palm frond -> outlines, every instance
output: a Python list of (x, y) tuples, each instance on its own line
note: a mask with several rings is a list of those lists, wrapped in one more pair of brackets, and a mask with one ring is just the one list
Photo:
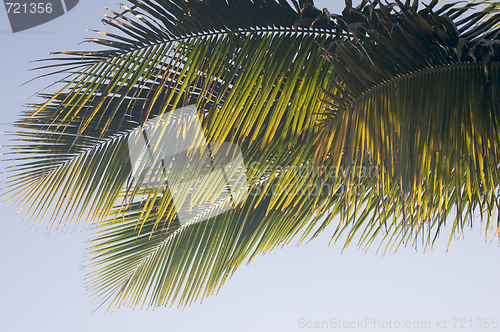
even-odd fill
[[(500, 236), (500, 218), (494, 224), (491, 219), (498, 210), (500, 187), (500, 149), (498, 82), (500, 72), (499, 3), (493, 3), (481, 10), (456, 21), (450, 19), (465, 14), (478, 3), (459, 8), (450, 5), (434, 12), (435, 1), (418, 12), (416, 5), (397, 3), (386, 5), (379, 3), (376, 9), (372, 5), (361, 6), (339, 19), (346, 23), (345, 29), (352, 34), (351, 38), (338, 40), (324, 48), (324, 56), (333, 66), (330, 88), (324, 90), (325, 111), (319, 117), (321, 139), (330, 140), (335, 148), (319, 145), (316, 153), (324, 156), (329, 155), (347, 165), (358, 166), (367, 158), (370, 164), (378, 167), (378, 177), (374, 187), (376, 211), (372, 216), (372, 222), (378, 218), (388, 223), (388, 210), (394, 215), (391, 225), (394, 229), (411, 229), (416, 239), (420, 233), (425, 243), (432, 244), (437, 236), (431, 229), (440, 229), (450, 212), (450, 206), (456, 205), (452, 236), (463, 227), (464, 219), (470, 218), (471, 227), (474, 210), (487, 213), (486, 234), (491, 230)], [(361, 238), (360, 243), (371, 243), (375, 237), (375, 232)], [(334, 239), (338, 239), (341, 233), (338, 228)], [(338, 134), (340, 128), (346, 128), (343, 135)], [(354, 229), (363, 229), (361, 224)]]
[[(241, 264), (300, 235), (300, 241), (323, 231), (340, 214), (332, 241), (346, 236), (345, 246), (353, 242), (367, 247), (380, 238), (380, 248), (395, 249), (404, 244), (432, 246), (454, 205), (457, 212), (451, 235), (463, 228), (463, 221), (478, 211), (487, 218), (486, 231), (493, 229), (500, 237), (500, 219), (493, 223), (499, 195), (499, 27), (498, 2), (469, 15), (480, 3), (446, 5), (436, 10), (436, 0), (418, 11), (418, 2), (394, 3), (364, 2), (354, 9), (348, 0), (341, 16), (318, 10), (310, 1), (292, 2), (294, 8), (282, 0), (225, 2), (220, 0), (192, 1), (163, 1), (135, 1), (121, 13), (111, 11), (105, 22), (120, 31), (115, 34), (98, 31), (106, 37), (87, 40), (110, 48), (94, 52), (60, 52), (55, 64), (42, 67), (72, 74), (59, 92), (42, 96), (46, 101), (31, 108), (18, 123), (17, 165), (5, 189), (38, 221), (49, 211), (53, 212), (49, 224), (86, 218), (95, 223), (95, 237), (90, 252), (89, 294), (100, 302), (110, 300), (109, 309), (131, 306), (185, 305), (216, 292)], [(213, 193), (193, 194), (193, 188), (225, 184), (229, 193), (238, 186), (227, 179), (185, 184), (180, 190), (188, 222), (181, 220), (173, 192), (161, 184), (172, 179), (159, 158), (136, 169), (130, 159), (131, 141), (158, 129), (157, 143), (173, 134), (159, 123), (163, 117), (186, 105), (195, 105), (207, 143), (232, 143), (239, 148), (246, 168), (237, 174), (248, 194), (222, 214), (210, 214), (214, 206), (228, 201), (211, 201)], [(195, 160), (188, 154), (178, 173), (193, 165), (204, 171), (213, 170), (213, 154), (208, 158)]]
[[(311, 148), (307, 133), (312, 126), (311, 114), (320, 110), (318, 83), (325, 82), (328, 65), (318, 57), (321, 51), (317, 44), (323, 44), (335, 36), (335, 30), (294, 26), (301, 14), (283, 2), (268, 1), (259, 5), (244, 0), (230, 5), (220, 1), (194, 2), (163, 2), (145, 1), (107, 18), (106, 23), (122, 31), (118, 36), (99, 31), (109, 39), (92, 39), (88, 41), (108, 46), (111, 50), (96, 52), (61, 52), (56, 64), (40, 67), (74, 74), (63, 81), (64, 86), (59, 92), (42, 96), (46, 101), (31, 107), (17, 124), (21, 130), (15, 150), (21, 165), (14, 167), (6, 189), (17, 201), (18, 207), (28, 206), (31, 219), (41, 220), (46, 213), (52, 213), (49, 225), (66, 222), (75, 224), (84, 218), (96, 224), (95, 254), (90, 264), (99, 268), (91, 275), (90, 290), (100, 301), (112, 295), (114, 309), (125, 303), (134, 304), (147, 298), (152, 306), (178, 301), (184, 304), (213, 292), (252, 251), (269, 250), (290, 239), (302, 229), (309, 233), (315, 223), (307, 223), (314, 214), (319, 219), (317, 208), (331, 193), (322, 192), (322, 197), (291, 199), (289, 187), (297, 191), (310, 186), (311, 177), (294, 177), (292, 172), (269, 172), (275, 165), (289, 167), (308, 162)], [(196, 105), (207, 142), (233, 142), (238, 144), (247, 165), (258, 165), (247, 170), (248, 190), (258, 191), (230, 211), (207, 220), (181, 226), (173, 196), (153, 178), (162, 172), (159, 162), (149, 172), (144, 166), (139, 181), (134, 181), (134, 168), (130, 159), (130, 140), (158, 125), (156, 121), (181, 106)], [(270, 195), (277, 183), (288, 189)], [(165, 131), (157, 139), (161, 142), (169, 133)], [(151, 181), (153, 185), (145, 189), (140, 186)], [(217, 14), (213, 14), (209, 8), (217, 5)], [(264, 217), (274, 222), (267, 224), (261, 223)], [(168, 275), (158, 269), (160, 265), (168, 270)], [(204, 214), (208, 208), (201, 208), (197, 214)]]
[[(214, 0), (182, 2), (131, 1), (135, 5), (121, 13), (111, 11), (105, 22), (121, 31), (118, 35), (100, 31), (107, 39), (93, 38), (87, 41), (110, 47), (105, 51), (53, 53), (66, 57), (56, 57), (57, 64), (40, 67), (45, 69), (67, 67), (64, 71), (73, 75), (64, 80), (63, 89), (53, 94), (43, 95), (45, 102), (31, 106), (16, 125), (21, 129), (22, 143), (14, 148), (24, 163), (13, 168), (7, 188), (18, 198), (16, 208), (30, 206), (28, 214), (35, 222), (51, 211), (50, 225), (59, 222), (77, 223), (86, 215), (91, 223), (101, 221), (116, 201), (119, 190), (126, 186), (130, 171), (126, 147), (127, 136), (138, 126), (144, 126), (148, 119), (161, 116), (183, 106), (195, 104), (203, 123), (207, 139), (211, 142), (231, 141), (244, 147), (256, 144), (262, 149), (277, 137), (287, 138), (287, 148), (291, 147), (299, 135), (311, 126), (310, 114), (319, 108), (317, 84), (325, 80), (328, 64), (319, 60), (320, 50), (315, 43), (324, 44), (335, 32), (309, 28), (296, 28), (293, 23), (301, 15), (286, 2), (270, 1), (257, 5), (249, 1), (241, 1), (234, 4)], [(36, 161), (25, 158), (31, 156), (41, 157)], [(35, 144), (23, 144), (28, 140)]]
[[(164, 221), (156, 228), (157, 219), (151, 216), (143, 226), (142, 234), (137, 228), (137, 220), (141, 208), (138, 203), (130, 207), (129, 212), (118, 221), (106, 223), (97, 229), (90, 253), (90, 260), (88, 266), (92, 271), (89, 275), (88, 293), (97, 303), (109, 300), (108, 309), (115, 310), (121, 306), (140, 307), (152, 307), (176, 304), (184, 306), (218, 291), (223, 283), (234, 274), (237, 267), (253, 258), (258, 252), (269, 251), (278, 246), (289, 242), (299, 230), (307, 226), (311, 218), (318, 220), (320, 216), (314, 217), (316, 201), (305, 197), (297, 198), (300, 204), (284, 211), (266, 210), (271, 196), (260, 188), (252, 189), (247, 200), (236, 208), (216, 217), (184, 227), (176, 223), (169, 225)], [(323, 193), (323, 202), (329, 194)], [(261, 222), (264, 220), (272, 220), (272, 222)]]

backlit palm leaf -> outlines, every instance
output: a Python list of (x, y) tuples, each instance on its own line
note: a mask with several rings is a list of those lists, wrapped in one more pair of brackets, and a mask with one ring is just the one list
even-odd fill
[(48, 67), (67, 66), (66, 71), (74, 74), (66, 79), (64, 88), (55, 94), (42, 96), (48, 100), (40, 105), (33, 105), (18, 124), (30, 141), (34, 139), (37, 144), (21, 145), (15, 148), (20, 152), (41, 154), (41, 158), (10, 177), (9, 189), (18, 196), (17, 207), (31, 206), (27, 211), (34, 220), (40, 220), (47, 213), (51, 213), (50, 225), (67, 216), (66, 223), (77, 223), (85, 214), (91, 222), (100, 221), (111, 208), (128, 177), (129, 165), (125, 143), (130, 132), (147, 120), (186, 105), (195, 104), (204, 122), (207, 139), (215, 142), (232, 141), (243, 146), (257, 144), (262, 148), (276, 137), (286, 138), (290, 148), (297, 136), (311, 125), (310, 111), (319, 108), (317, 85), (325, 79), (327, 64), (319, 60), (320, 51), (315, 42), (323, 44), (333, 36), (332, 32), (320, 34), (314, 29), (294, 29), (293, 24), (300, 15), (285, 3), (270, 2), (257, 7), (248, 0), (231, 5), (219, 1), (158, 3), (146, 1), (134, 3), (137, 7), (125, 10), (125, 14), (114, 13), (105, 22), (120, 29), (123, 36), (107, 35), (111, 40), (91, 39), (94, 43), (110, 46), (112, 50), (97, 52), (60, 52), (67, 58), (53, 58), (60, 63)]
[[(352, 36), (348, 39), (339, 39), (325, 47), (324, 55), (333, 66), (333, 86), (325, 92), (327, 107), (320, 117), (323, 141), (332, 136), (333, 144), (343, 144), (343, 149), (331, 149), (319, 144), (318, 151), (355, 168), (367, 161), (371, 165), (377, 165), (378, 176), (373, 189), (377, 206), (370, 223), (382, 220), (391, 235), (393, 230), (404, 229), (417, 238), (420, 234), (424, 243), (433, 243), (452, 206), (456, 204), (456, 215), (453, 230), (462, 228), (464, 219), (470, 217), (472, 225), (473, 211), (487, 211), (486, 233), (491, 229), (500, 236), (500, 218), (492, 224), (493, 211), (498, 215), (500, 150), (500, 102), (499, 96), (500, 52), (498, 3), (490, 5), (483, 10), (453, 22), (465, 10), (453, 8), (432, 11), (436, 1), (417, 12), (416, 4), (379, 5), (378, 11), (370, 5), (346, 11), (341, 19)], [(379, 228), (375, 227), (360, 241), (370, 243)], [(345, 127), (345, 136), (338, 138), (339, 129)], [(388, 246), (396, 237), (387, 237)], [(338, 238), (342, 232), (337, 232), (334, 238)]]
[[(90, 39), (111, 49), (97, 52), (63, 52), (56, 65), (48, 66), (71, 74), (59, 92), (43, 96), (47, 102), (32, 106), (17, 125), (21, 166), (16, 166), (5, 191), (16, 198), (18, 207), (26, 206), (34, 221), (50, 212), (49, 224), (62, 223), (75, 224), (83, 218), (95, 223), (95, 236), (90, 252), (89, 294), (99, 302), (109, 299), (111, 310), (124, 305), (156, 306), (177, 303), (184, 305), (217, 291), (237, 267), (260, 252), (270, 250), (300, 234), (300, 241), (323, 230), (339, 213), (342, 217), (335, 230), (334, 241), (347, 234), (346, 246), (353, 241), (369, 246), (376, 239), (393, 249), (421, 238), (425, 247), (432, 244), (454, 203), (460, 214), (486, 210), (489, 230), (491, 213), (498, 209), (499, 102), (498, 97), (498, 4), (494, 4), (478, 14), (466, 15), (473, 6), (446, 6), (433, 12), (436, 2), (417, 12), (417, 2), (384, 5), (366, 2), (353, 9), (349, 0), (342, 15), (332, 15), (305, 1), (292, 7), (284, 1), (170, 1), (135, 1), (121, 13), (112, 12), (105, 22), (121, 31), (117, 35), (99, 31), (109, 39)], [(207, 214), (212, 207), (206, 204), (192, 212), (192, 221), (181, 225), (171, 193), (151, 174), (162, 174), (160, 163), (136, 182), (129, 154), (130, 139), (174, 109), (195, 104), (208, 142), (236, 142), (245, 160), (248, 196), (231, 210), (201, 222), (199, 216)], [(453, 230), (461, 228), (461, 217), (457, 217)]]

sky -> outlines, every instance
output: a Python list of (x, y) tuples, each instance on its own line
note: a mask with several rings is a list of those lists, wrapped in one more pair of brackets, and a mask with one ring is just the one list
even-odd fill
[[(240, 267), (233, 277), (222, 287), (220, 292), (186, 308), (160, 307), (153, 310), (121, 308), (115, 314), (96, 307), (85, 293), (85, 253), (91, 234), (84, 226), (68, 232), (59, 232), (35, 225), (13, 212), (9, 203), (0, 204), (0, 331), (70, 331), (75, 332), (128, 331), (270, 331), (277, 332), (345, 329), (347, 321), (349, 331), (385, 330), (398, 325), (406, 330), (453, 331), (487, 322), (500, 321), (500, 249), (498, 240), (484, 239), (484, 230), (478, 219), (473, 229), (465, 229), (462, 236), (451, 242), (450, 251), (446, 250), (451, 227), (445, 227), (432, 252), (401, 247), (396, 253), (382, 255), (374, 250), (366, 252), (352, 246), (343, 251), (339, 245), (328, 246), (334, 228), (328, 227), (323, 234), (309, 243), (298, 246), (291, 244), (265, 255), (259, 255), (251, 264)], [(104, 29), (100, 20), (106, 7), (118, 9), (117, 2), (106, 0), (96, 1), (82, 0), (73, 10), (55, 20), (31, 29), (13, 34), (8, 23), (6, 11), (0, 8), (0, 117), (1, 127), (0, 142), (2, 153), (8, 152), (9, 137), (4, 133), (12, 129), (11, 123), (17, 119), (24, 103), (37, 101), (32, 95), (52, 82), (50, 78), (38, 80), (25, 85), (21, 84), (36, 76), (29, 61), (44, 58), (51, 51), (89, 49), (89, 45), (77, 45), (83, 38), (95, 35), (85, 29)], [(316, 1), (318, 8), (326, 7), (332, 12), (341, 12), (344, 1)], [(2, 160), (1, 171), (12, 163)], [(421, 329), (425, 322), (429, 322), (430, 328)], [(474, 330), (500, 330), (489, 327)], [(325, 328), (314, 328), (316, 322)]]

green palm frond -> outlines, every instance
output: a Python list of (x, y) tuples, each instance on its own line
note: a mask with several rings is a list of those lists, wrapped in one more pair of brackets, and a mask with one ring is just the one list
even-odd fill
[[(319, 114), (322, 140), (331, 140), (333, 148), (318, 144), (319, 155), (327, 155), (355, 168), (366, 161), (378, 167), (378, 176), (373, 189), (377, 206), (370, 222), (381, 219), (393, 229), (404, 228), (411, 229), (416, 239), (420, 235), (432, 244), (451, 210), (450, 206), (457, 206), (452, 235), (463, 226), (464, 219), (470, 218), (471, 226), (474, 211), (487, 212), (486, 235), (490, 229), (500, 236), (500, 218), (493, 224), (494, 211), (498, 215), (500, 172), (500, 126), (499, 76), (500, 72), (499, 3), (493, 3), (482, 10), (457, 19), (479, 3), (459, 8), (449, 5), (433, 12), (437, 0), (419, 11), (416, 3), (378, 4), (377, 8), (369, 4), (352, 9), (338, 19), (345, 23), (343, 28), (351, 34), (351, 38), (341, 38), (324, 47), (324, 56), (332, 64), (333, 72), (330, 89), (324, 89), (325, 112)], [(371, 243), (374, 236), (362, 237), (361, 243)], [(340, 128), (345, 128), (343, 134), (339, 135)], [(341, 232), (337, 232), (334, 238), (338, 239)], [(394, 218), (389, 220), (388, 210)]]
[[(127, 208), (118, 207), (109, 213), (109, 218), (96, 226), (93, 242), (90, 248), (88, 266), (92, 271), (89, 275), (88, 292), (95, 301), (102, 302), (109, 298), (108, 309), (115, 310), (121, 306), (144, 307), (173, 304), (185, 305), (218, 291), (220, 287), (242, 263), (251, 261), (259, 252), (267, 252), (278, 246), (288, 243), (298, 234), (304, 240), (328, 213), (335, 216), (342, 208), (343, 200), (339, 200), (339, 206), (331, 207), (327, 205), (332, 200), (332, 192), (336, 198), (341, 195), (340, 184), (331, 179), (326, 179), (321, 188), (311, 186), (317, 176), (311, 168), (311, 162), (303, 157), (308, 155), (309, 144), (301, 144), (298, 149), (282, 150), (279, 154), (269, 155), (269, 151), (276, 151), (286, 143), (275, 139), (265, 152), (256, 146), (244, 151), (244, 160), (254, 160), (246, 163), (246, 176), (248, 180), (248, 195), (234, 209), (201, 222), (196, 222), (198, 216), (206, 213), (213, 205), (197, 210), (192, 222), (181, 225), (178, 219), (171, 220), (170, 215), (176, 211), (172, 198), (168, 190), (157, 196), (128, 204)], [(143, 216), (144, 204), (149, 204), (151, 213)], [(124, 189), (120, 195), (127, 200), (130, 194)]]
[[(98, 227), (90, 253), (90, 260), (88, 266), (92, 271), (89, 275), (89, 295), (99, 303), (109, 298), (109, 309), (114, 310), (125, 305), (132, 307), (153, 307), (177, 303), (184, 306), (219, 290), (221, 285), (230, 277), (240, 265), (253, 259), (257, 253), (269, 251), (278, 246), (289, 242), (314, 216), (314, 207), (318, 202), (305, 197), (297, 198), (300, 204), (285, 211), (266, 211), (271, 195), (264, 197), (259, 188), (255, 188), (246, 202), (225, 214), (184, 228), (178, 224), (167, 226), (166, 222), (155, 228), (156, 218), (151, 218), (145, 223), (142, 233), (138, 231), (136, 221), (141, 208), (137, 202), (119, 222), (110, 222)], [(328, 195), (324, 194), (321, 201), (325, 201)], [(264, 220), (272, 220), (272, 222), (261, 222)], [(262, 200), (256, 205), (258, 199)]]
[[(300, 242), (323, 231), (340, 214), (332, 241), (346, 237), (344, 247), (353, 242), (368, 247), (378, 239), (382, 248), (395, 250), (403, 244), (432, 246), (454, 204), (457, 212), (451, 236), (463, 227), (463, 221), (477, 211), (486, 214), (486, 229), (500, 234), (500, 221), (491, 222), (499, 203), (499, 26), (498, 2), (469, 15), (480, 3), (446, 5), (436, 10), (436, 0), (418, 11), (418, 2), (384, 4), (364, 1), (355, 9), (349, 0), (341, 16), (316, 9), (310, 1), (241, 1), (135, 1), (121, 13), (112, 11), (104, 21), (119, 33), (97, 32), (105, 37), (87, 40), (109, 48), (103, 51), (54, 53), (56, 63), (41, 67), (69, 74), (58, 93), (42, 95), (46, 102), (31, 106), (18, 123), (17, 144), (13, 150), (20, 165), (13, 167), (4, 191), (37, 222), (50, 213), (49, 224), (75, 224), (84, 219), (93, 223), (95, 234), (89, 253), (89, 295), (114, 310), (122, 306), (186, 305), (216, 292), (241, 264), (298, 236)], [(188, 105), (195, 105), (207, 143), (233, 142), (241, 151), (246, 167), (237, 177), (246, 179), (247, 195), (228, 211), (214, 216), (209, 213), (220, 201), (211, 201), (211, 193), (193, 194), (193, 187), (210, 187), (210, 180), (187, 184), (179, 190), (191, 221), (182, 221), (171, 190), (162, 185), (173, 178), (164, 162), (143, 162), (137, 171), (130, 156), (131, 139), (161, 128), (158, 143), (173, 133), (160, 127), (162, 117)], [(179, 169), (214, 170), (212, 150), (209, 158), (186, 161)], [(226, 181), (229, 194), (237, 186)], [(154, 155), (163, 147), (151, 147)]]
[[(89, 265), (99, 267), (93, 276), (90, 290), (99, 299), (115, 296), (112, 305), (131, 304), (143, 295), (151, 296), (149, 305), (164, 304), (177, 297), (172, 294), (183, 289), (181, 304), (198, 298), (202, 289), (204, 295), (211, 293), (252, 251), (268, 250), (290, 239), (306, 226), (309, 233), (314, 223), (308, 223), (314, 214), (319, 219), (317, 208), (330, 194), (325, 192), (311, 201), (305, 194), (298, 200), (289, 195), (290, 189), (269, 196), (276, 183), (295, 190), (304, 190), (313, 182), (311, 177), (278, 176), (269, 170), (276, 165), (292, 167), (309, 162), (311, 115), (320, 110), (318, 83), (326, 85), (327, 62), (321, 60), (319, 45), (334, 39), (335, 31), (294, 25), (297, 19), (308, 14), (291, 9), (287, 3), (270, 1), (257, 5), (247, 0), (228, 5), (220, 1), (160, 2), (145, 1), (107, 18), (106, 23), (121, 30), (120, 36), (99, 32), (110, 39), (90, 39), (95, 43), (109, 46), (111, 50), (95, 52), (61, 52), (65, 57), (53, 58), (58, 64), (41, 67), (73, 74), (63, 80), (64, 87), (57, 93), (42, 95), (45, 103), (32, 105), (16, 125), (20, 130), (14, 151), (21, 166), (12, 167), (10, 180), (4, 188), (8, 195), (16, 199), (16, 208), (29, 207), (27, 212), (32, 219), (41, 221), (46, 214), (50, 214), (49, 224), (75, 224), (84, 219), (97, 224), (95, 255)], [(259, 165), (247, 170), (248, 188), (260, 194), (250, 197), (234, 210), (201, 223), (180, 227), (171, 194), (155, 185), (149, 190), (141, 189), (142, 180), (134, 184), (129, 153), (129, 139), (147, 126), (151, 119), (159, 118), (178, 107), (195, 104), (208, 142), (236, 142), (240, 147), (247, 165)], [(180, 284), (154, 280), (155, 273), (144, 259), (154, 252), (164, 253), (176, 258), (167, 264)], [(209, 257), (198, 250), (199, 235), (245, 233), (244, 241), (220, 236), (212, 243), (205, 243)], [(206, 271), (195, 269), (189, 274), (182, 269), (195, 261), (202, 266), (213, 264), (219, 268)], [(139, 291), (145, 284), (171, 295), (165, 297)], [(228, 240), (232, 246), (228, 254), (219, 254), (217, 242), (227, 246)], [(195, 281), (191, 287), (184, 287), (188, 275)], [(213, 233), (198, 230), (216, 226)], [(265, 217), (274, 223), (259, 225)], [(240, 229), (245, 222), (251, 225), (251, 229)], [(197, 240), (188, 244), (184, 241), (193, 237)], [(239, 255), (227, 261), (233, 251)], [(185, 248), (174, 245), (182, 240)], [(215, 14), (209, 9), (218, 6)]]
[(112, 12), (104, 22), (122, 31), (119, 35), (102, 32), (108, 39), (91, 38), (87, 41), (108, 46), (111, 50), (87, 52), (57, 52), (67, 57), (56, 57), (57, 64), (42, 67), (59, 69), (66, 66), (65, 72), (73, 75), (64, 79), (64, 86), (59, 92), (43, 96), (46, 102), (32, 106), (16, 125), (22, 130), (23, 142), (28, 140), (37, 144), (21, 144), (16, 147), (17, 153), (38, 155), (42, 158), (16, 167), (7, 186), (18, 198), (16, 207), (30, 206), (29, 217), (38, 220), (51, 212), (50, 225), (64, 214), (68, 223), (77, 223), (85, 215), (90, 222), (99, 222), (110, 210), (119, 192), (125, 186), (130, 172), (125, 143), (130, 132), (150, 119), (185, 105), (195, 104), (204, 123), (207, 139), (214, 142), (232, 141), (244, 147), (256, 144), (262, 149), (277, 137), (288, 139), (287, 146), (291, 147), (299, 135), (311, 126), (310, 112), (320, 109), (318, 83), (324, 81), (328, 66), (319, 59), (320, 50), (315, 43), (323, 44), (335, 35), (331, 31), (320, 33), (319, 29), (293, 27), (300, 14), (285, 2), (270, 1), (257, 6), (248, 0), (229, 5), (220, 1), (132, 2), (135, 6), (120, 13)]

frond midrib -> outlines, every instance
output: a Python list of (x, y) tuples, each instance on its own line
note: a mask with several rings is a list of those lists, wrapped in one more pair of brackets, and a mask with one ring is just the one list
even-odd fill
[[(275, 34), (284, 33), (291, 33), (309, 35), (322, 35), (338, 36), (341, 34), (333, 30), (328, 30), (321, 28), (310, 28), (289, 26), (287, 27), (259, 27), (244, 29), (221, 31), (204, 31), (190, 35), (184, 35), (179, 37), (148, 44), (136, 47), (131, 46), (128, 50), (114, 50), (117, 52), (104, 54), (104, 58), (86, 64), (87, 68), (97, 63), (109, 61), (109, 59), (122, 56), (132, 52), (138, 51), (152, 47), (169, 43), (173, 43), (187, 40), (208, 38), (212, 36), (224, 36), (240, 34), (244, 34), (247, 36), (254, 33), (268, 33), (270, 32)], [(96, 51), (66, 51), (64, 52), (50, 52), (49, 55), (56, 55), (60, 54), (69, 55), (78, 55), (83, 58), (86, 54), (91, 55)], [(110, 39), (94, 38), (87, 38), (84, 42), (100, 44), (97, 41), (114, 41)], [(40, 60), (38, 61), (43, 61), (58, 60), (49, 58)], [(75, 60), (75, 64), (81, 62), (81, 60)], [(47, 67), (39, 67), (32, 70), (45, 68)]]
[[(431, 73), (440, 72), (460, 68), (466, 68), (481, 67), (486, 66), (482, 63), (478, 62), (474, 62), (470, 63), (461, 63), (447, 64), (424, 69), (415, 71), (398, 76), (377, 85), (367, 90), (353, 100), (346, 109), (351, 107), (361, 100), (377, 92), (385, 87), (407, 79), (424, 75)], [(494, 62), (488, 65), (492, 67), (500, 67), (500, 63)]]

